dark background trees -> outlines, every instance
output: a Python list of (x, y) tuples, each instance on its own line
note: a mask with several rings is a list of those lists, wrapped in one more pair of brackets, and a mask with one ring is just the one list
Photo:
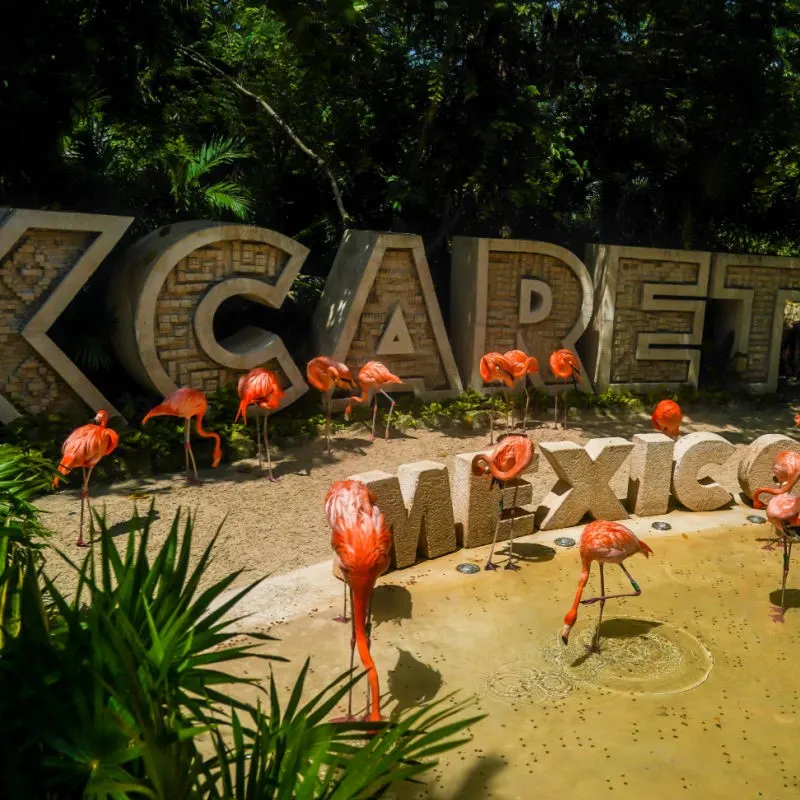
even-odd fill
[[(423, 235), (443, 301), (447, 297), (449, 236), (463, 234), (547, 239), (581, 252), (586, 241), (789, 254), (798, 254), (800, 207), (799, 3), (794, 0), (541, 0), (521, 3), (502, 0), (118, 0), (32, 0), (0, 30), (0, 107), (4, 145), (0, 150), (0, 204), (136, 215), (131, 238), (164, 223), (193, 217), (239, 218), (292, 235), (313, 249), (304, 272), (324, 277), (344, 226), (417, 232)], [(230, 84), (225, 75), (265, 100), (304, 143), (325, 162), (338, 182), (349, 220), (342, 219), (324, 169), (300, 149), (258, 102)]]

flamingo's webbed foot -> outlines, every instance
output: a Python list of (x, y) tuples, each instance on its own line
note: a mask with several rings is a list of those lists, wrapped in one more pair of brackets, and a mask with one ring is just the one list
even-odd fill
[(770, 617), (773, 622), (780, 623), (785, 623), (785, 611), (777, 606), (773, 606), (771, 612)]
[(498, 565), (490, 561), (487, 561), (486, 566), (485, 564), (484, 570), (496, 570), (498, 569)]
[(505, 570), (512, 570), (516, 571), (521, 569), (519, 565), (510, 560), (508, 561), (507, 561), (504, 567)]

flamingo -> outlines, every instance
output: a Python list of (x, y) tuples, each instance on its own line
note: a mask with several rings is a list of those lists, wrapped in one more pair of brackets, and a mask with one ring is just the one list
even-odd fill
[[(92, 511), (89, 499), (89, 483), (93, 469), (103, 457), (112, 453), (118, 445), (119, 439), (117, 432), (107, 426), (109, 416), (105, 410), (98, 410), (92, 423), (78, 427), (71, 432), (62, 445), (62, 458), (57, 470), (61, 475), (66, 476), (75, 468), (82, 468), (83, 484), (81, 492), (81, 508), (80, 513), (78, 547), (88, 546), (83, 540), (84, 500), (89, 513), (90, 534), (93, 533)], [(52, 483), (53, 488), (57, 487), (61, 476), (56, 475)]]
[(658, 403), (651, 417), (652, 423), (655, 429), (674, 439), (678, 438), (680, 434), (680, 425), (682, 421), (683, 415), (681, 408), (677, 403), (666, 398)]
[[(268, 478), (271, 483), (279, 481), (273, 476), (267, 428), (269, 413), (278, 408), (284, 393), (280, 386), (276, 375), (272, 371), (259, 367), (251, 370), (240, 378), (238, 382), (238, 391), (240, 402), (234, 422), (241, 416), (247, 425), (246, 410), (249, 405), (256, 405), (265, 413), (263, 431), (263, 439), (266, 449), (268, 464)], [(262, 472), (262, 435), (257, 414), (256, 419), (259, 471)]]
[(522, 378), (524, 382), (524, 388), (526, 396), (526, 400), (523, 418), (523, 432), (526, 432), (527, 414), (529, 406), (530, 397), (528, 387), (527, 376), (535, 374), (539, 372), (539, 366), (538, 361), (534, 356), (529, 356), (521, 350), (512, 350), (504, 353), (504, 358), (511, 363), (514, 369), (514, 379)]
[[(553, 374), (559, 381), (571, 379), (575, 388), (577, 389), (577, 379), (580, 375), (580, 364), (576, 355), (569, 349), (564, 348), (554, 351), (549, 357), (549, 363), (550, 369)], [(557, 410), (558, 402), (558, 387), (555, 396), (555, 409), (554, 414), (555, 426), (557, 429), (558, 423), (558, 414)], [(564, 400), (565, 411), (564, 409), (565, 417), (564, 428), (567, 429), (567, 415), (568, 407), (566, 397)]]
[[(484, 570), (493, 570), (497, 568), (492, 559), (502, 518), (503, 506), (503, 491), (508, 481), (519, 477), (530, 464), (533, 456), (533, 446), (528, 436), (512, 435), (506, 437), (496, 446), (491, 454), (479, 454), (474, 457), (472, 464), (473, 474), (480, 476), (491, 474), (490, 490), (496, 481), (500, 486), (499, 516), (490, 553)], [(514, 518), (512, 514), (509, 538), (509, 556), (504, 569), (519, 569), (519, 565), (513, 564), (513, 530)], [(516, 506), (516, 486), (513, 506)]]
[[(778, 488), (768, 487), (758, 488), (753, 495), (753, 504), (755, 508), (764, 508), (758, 496), (764, 493), (773, 495), (766, 507), (767, 518), (774, 528), (777, 536), (783, 546), (783, 571), (780, 610), (774, 609), (773, 621), (784, 622), (785, 606), (785, 590), (789, 569), (792, 545), (797, 539), (797, 533), (791, 529), (800, 524), (800, 497), (789, 494), (800, 478), (800, 454), (790, 451), (779, 452), (773, 467), (774, 480), (779, 484)], [(764, 549), (772, 550), (776, 542), (770, 542)]]
[[(609, 599), (641, 595), (641, 589), (624, 565), (624, 560), (637, 553), (641, 553), (648, 558), (653, 551), (628, 528), (620, 523), (601, 520), (596, 520), (587, 525), (582, 534), (579, 548), (582, 566), (577, 592), (571, 607), (565, 616), (561, 638), (564, 644), (568, 644), (569, 633), (576, 621), (579, 604), (588, 605), (600, 601), (600, 609), (597, 627), (590, 649), (591, 652), (599, 652), (600, 629), (605, 601)], [(604, 580), (604, 567), (605, 563), (618, 564), (632, 585), (634, 592), (626, 594), (605, 595)], [(592, 561), (597, 561), (600, 566), (600, 596), (584, 600), (581, 597), (589, 576)]]
[[(331, 509), (338, 508), (339, 516), (334, 519), (331, 542), (340, 569), (350, 590), (352, 609), (352, 629), (350, 670), (353, 668), (354, 650), (357, 645), (361, 661), (368, 674), (368, 721), (380, 721), (380, 692), (377, 671), (370, 652), (370, 603), (376, 580), (389, 568), (392, 537), (379, 508), (371, 504), (366, 508), (364, 500), (369, 498), (369, 491), (363, 483), (349, 480), (349, 486), (332, 486), (327, 498), (331, 500)], [(352, 693), (348, 702), (348, 718), (352, 719)]]
[[(325, 499), (325, 512), (331, 529), (342, 526), (354, 509), (363, 509), (368, 512), (376, 501), (376, 495), (359, 481), (348, 480), (334, 482), (329, 489)], [(344, 593), (343, 615), (334, 619), (339, 622), (347, 622), (347, 585), (345, 582)]]
[(383, 385), (402, 383), (402, 379), (391, 373), (385, 365), (377, 361), (368, 361), (358, 372), (358, 382), (361, 388), (361, 395), (350, 396), (345, 412), (345, 419), (349, 421), (353, 402), (363, 403), (367, 400), (370, 391), (374, 391), (374, 404), (372, 426), (370, 441), (374, 441), (375, 435), (375, 424), (378, 406), (378, 393), (382, 394), (389, 400), (391, 404), (386, 426), (385, 439), (388, 440), (391, 417), (396, 403), (383, 389)]
[[(515, 382), (515, 367), (504, 355), (497, 352), (490, 352), (481, 357), (479, 365), (480, 373), (484, 384), (499, 383), (506, 387), (513, 387)], [(509, 431), (508, 398), (504, 389), (503, 391), (506, 402), (506, 435)], [(490, 411), (490, 444), (494, 444), (493, 435), (493, 413)]]
[(798, 415), (794, 415), (794, 419), (795, 427), (796, 427), (800, 426), (800, 414), (796, 414)]
[[(180, 388), (175, 391), (147, 413), (143, 419), (142, 425), (147, 423), (149, 419), (159, 416), (172, 416), (184, 418), (184, 442), (187, 480), (190, 483), (200, 483), (197, 468), (190, 441), (190, 426), (192, 417), (196, 417), (196, 431), (199, 436), (206, 438), (213, 438), (215, 442), (213, 454), (212, 467), (217, 467), (221, 458), (221, 443), (220, 436), (213, 432), (205, 431), (202, 426), (202, 419), (208, 407), (207, 399), (203, 393), (193, 388)], [(194, 480), (190, 472), (190, 458), (194, 473)]]
[(311, 385), (323, 394), (323, 401), (326, 408), (326, 435), (327, 453), (331, 455), (330, 425), (332, 396), (336, 388), (355, 390), (355, 382), (348, 367), (344, 364), (325, 356), (319, 356), (308, 362), (306, 370), (308, 381)]

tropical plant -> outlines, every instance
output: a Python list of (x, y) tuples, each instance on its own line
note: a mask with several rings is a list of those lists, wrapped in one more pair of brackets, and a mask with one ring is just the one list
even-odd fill
[[(428, 770), (435, 755), (464, 743), (463, 731), (479, 718), (464, 718), (465, 705), (445, 702), (419, 709), (399, 723), (328, 723), (333, 706), (364, 676), (344, 674), (302, 706), (308, 663), (304, 666), (286, 705), (282, 707), (274, 682), (270, 681), (267, 711), (238, 699), (235, 687), (258, 682), (225, 669), (227, 664), (246, 658), (283, 662), (281, 656), (253, 651), (274, 637), (249, 633), (250, 642), (236, 643), (243, 635), (231, 629), (230, 611), (259, 581), (237, 591), (227, 592), (240, 575), (237, 571), (208, 586), (204, 579), (216, 536), (198, 556), (192, 556), (194, 519), (178, 511), (154, 558), (148, 558), (155, 515), (152, 503), (147, 517), (133, 519), (124, 551), (117, 548), (104, 517), (96, 515), (100, 532), (98, 560), (90, 552), (78, 570), (78, 588), (74, 598), (66, 598), (46, 575), (39, 580), (29, 552), (20, 593), (20, 615), (24, 624), (0, 652), (0, 681), (15, 690), (0, 694), (0, 764), (6, 796), (54, 799), (203, 798), (232, 800), (377, 797), (390, 785)], [(54, 623), (44, 612), (43, 589), (47, 590), (59, 613)], [(214, 752), (209, 756), (200, 739), (203, 734), (211, 735)]]

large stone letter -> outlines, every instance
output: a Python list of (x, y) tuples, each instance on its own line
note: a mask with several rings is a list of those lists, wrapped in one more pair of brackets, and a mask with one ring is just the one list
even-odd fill
[[(483, 386), (479, 371), (479, 359), (485, 352), (521, 349), (537, 357), (541, 371), (530, 379), (539, 389), (554, 390), (557, 386), (547, 367), (547, 358), (553, 350), (565, 347), (575, 350), (575, 343), (587, 328), (592, 314), (592, 286), (588, 271), (582, 261), (568, 250), (552, 244), (535, 241), (454, 237), (452, 257), (451, 296), (451, 334), (457, 361), (466, 386), (480, 390)], [(580, 389), (591, 391), (591, 382), (583, 369)]]
[(403, 568), (416, 564), (418, 553), (427, 558), (435, 558), (453, 552), (457, 546), (449, 480), (446, 466), (432, 461), (422, 461), (399, 466), (397, 477), (381, 471), (374, 471), (358, 475), (351, 475), (349, 479), (362, 481), (376, 494), (376, 504), (384, 514), (385, 519), (393, 534), (392, 567)]
[[(453, 507), (459, 544), (467, 549), (491, 544), (500, 515), (499, 504), (502, 491), (504, 513), (497, 536), (498, 541), (508, 540), (513, 515), (515, 538), (534, 533), (534, 513), (520, 508), (532, 502), (533, 494), (532, 484), (523, 478), (508, 482), (503, 490), (496, 484), (491, 490), (489, 477), (475, 476), (472, 471), (472, 460), (477, 453), (456, 454), (452, 487)], [(534, 452), (532, 463), (526, 472), (536, 472), (538, 468), (538, 453)]]
[(634, 514), (641, 517), (664, 514), (668, 509), (672, 476), (674, 441), (662, 433), (634, 434), (633, 441), (634, 447), (631, 458), (628, 495), (628, 508)]
[(308, 253), (308, 249), (291, 239), (273, 231), (250, 226), (196, 221), (167, 226), (144, 237), (130, 248), (111, 288), (111, 300), (120, 321), (113, 340), (120, 360), (139, 382), (166, 396), (178, 387), (190, 386), (208, 392), (236, 381), (240, 373), (261, 365), (276, 371), (286, 393), (280, 407), (285, 407), (307, 391), (307, 384), (279, 337), (261, 329), (247, 326), (226, 341), (218, 342), (213, 331), (214, 314), (224, 300), (237, 295), (279, 309)]
[(611, 385), (643, 391), (655, 385), (676, 387), (682, 384), (697, 385), (711, 253), (703, 252), (603, 245), (587, 246), (587, 260), (594, 276), (596, 317), (582, 342), (584, 356), (597, 392), (603, 392)]
[[(738, 468), (738, 480), (743, 493), (751, 500), (757, 487), (776, 487), (773, 477), (772, 469), (776, 456), (780, 453), (785, 451), (800, 452), (800, 442), (779, 434), (766, 434), (757, 438), (746, 447)], [(792, 489), (792, 494), (800, 495), (800, 482)], [(769, 498), (765, 495), (761, 500), (765, 503)]]
[(572, 442), (540, 442), (540, 448), (559, 478), (558, 482), (544, 499), (537, 512), (540, 530), (549, 530), (578, 525), (588, 512), (594, 519), (619, 520), (628, 518), (628, 513), (609, 485), (612, 479), (633, 447), (632, 443), (618, 437), (592, 439), (584, 448)]
[(45, 211), (0, 209), (0, 421), (8, 423), (23, 412), (35, 414), (60, 411), (83, 412), (88, 405), (92, 410), (105, 409), (114, 415), (118, 413), (83, 373), (49, 337), (48, 331), (130, 225), (134, 218)]
[(710, 464), (721, 465), (735, 452), (735, 446), (716, 433), (694, 432), (679, 438), (674, 450), (673, 491), (676, 500), (690, 511), (711, 511), (721, 508), (731, 501), (731, 495), (718, 483), (707, 477), (699, 478), (700, 470)]
[(443, 322), (421, 238), (414, 235), (347, 230), (343, 238), (314, 318), (315, 352), (326, 354), (349, 365), (354, 372), (371, 359), (377, 358), (404, 381), (402, 385), (393, 385), (392, 390), (414, 391), (422, 397), (432, 398), (458, 394), (462, 387)]
[(775, 392), (777, 385), (781, 343), (784, 321), (784, 309), (787, 299), (800, 303), (800, 259), (765, 256), (714, 254), (709, 295), (712, 299), (725, 301), (724, 313), (720, 315), (720, 327), (715, 334), (718, 341), (731, 329), (734, 333), (733, 351), (747, 354), (746, 366), (740, 376), (754, 391)]

